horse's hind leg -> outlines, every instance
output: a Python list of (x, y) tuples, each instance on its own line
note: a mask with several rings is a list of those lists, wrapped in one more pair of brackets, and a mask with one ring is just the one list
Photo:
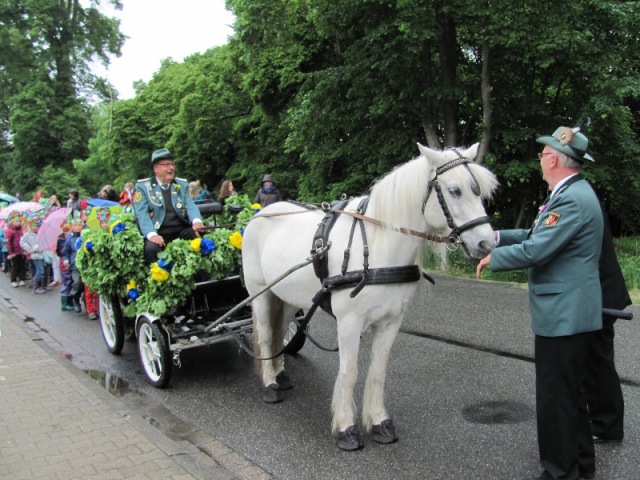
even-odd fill
[(384, 405), (384, 390), (386, 374), (391, 348), (394, 342), (401, 323), (401, 319), (394, 318), (377, 325), (373, 332), (373, 337), (369, 370), (365, 385), (363, 405), (363, 425), (367, 431), (372, 430), (374, 440), (379, 443), (392, 443), (398, 440), (393, 422), (389, 417)]
[[(252, 305), (254, 320), (254, 347), (260, 357), (265, 358), (270, 357), (279, 351), (273, 348), (278, 346), (279, 329), (280, 315), (282, 308), (282, 302), (269, 291), (267, 291), (253, 301)], [(258, 368), (261, 372), (262, 380), (264, 388), (263, 396), (263, 400), (268, 403), (277, 403), (283, 400), (282, 396), (278, 387), (277, 378), (278, 371), (274, 359), (268, 360), (259, 360), (260, 364)], [(280, 345), (283, 341), (279, 340)]]
[[(284, 338), (289, 327), (289, 323), (298, 309), (295, 307), (282, 302), (277, 314), (278, 318), (274, 326), (273, 333), (273, 338), (272, 345), (274, 353), (280, 352), (284, 347)], [(276, 380), (279, 390), (287, 390), (293, 388), (290, 378), (285, 370), (285, 355), (281, 355), (273, 360), (274, 366), (274, 370), (276, 373)]]
[(356, 409), (353, 399), (353, 393), (358, 373), (358, 354), (362, 324), (355, 316), (348, 315), (338, 320), (338, 340), (340, 360), (339, 372), (335, 383), (333, 396), (332, 407), (333, 414), (332, 431), (337, 434), (337, 441), (338, 447), (344, 450), (356, 450), (363, 447), (360, 433), (354, 421)]

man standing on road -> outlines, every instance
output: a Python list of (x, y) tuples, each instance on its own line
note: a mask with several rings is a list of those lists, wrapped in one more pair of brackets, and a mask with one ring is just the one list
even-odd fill
[[(586, 392), (589, 415), (594, 443), (621, 442), (624, 436), (624, 400), (619, 377), (615, 366), (614, 345), (614, 324), (617, 318), (603, 314), (603, 328), (595, 333), (591, 349), (588, 356), (587, 371), (584, 387)], [(616, 254), (606, 211), (602, 208), (604, 223), (603, 241), (600, 262), (600, 277), (603, 308), (618, 310), (622, 310), (632, 303)]]
[(200, 218), (200, 212), (188, 193), (188, 183), (185, 179), (175, 178), (175, 166), (174, 157), (168, 149), (164, 148), (153, 152), (151, 158), (151, 167), (154, 173), (153, 177), (140, 180), (135, 184), (134, 209), (137, 222), (141, 232), (145, 238), (144, 253), (145, 261), (149, 264), (157, 261), (158, 255), (170, 241), (180, 238), (189, 240), (197, 238), (196, 230), (204, 227)]
[(598, 267), (603, 235), (603, 219), (599, 203), (594, 191), (580, 174), (585, 161), (595, 161), (587, 152), (588, 139), (576, 129), (560, 126), (552, 136), (538, 137), (537, 142), (545, 145), (539, 156), (544, 180), (548, 183), (551, 193), (530, 230), (505, 230), (497, 232), (498, 247), (480, 262), (477, 268), (477, 278), (487, 265), (494, 271), (528, 268), (530, 305), (533, 331), (535, 336), (536, 403), (539, 454), (544, 471), (538, 479), (564, 479), (593, 478), (595, 474), (595, 457), (583, 385), (586, 373), (587, 357), (594, 333), (602, 327), (602, 298)]

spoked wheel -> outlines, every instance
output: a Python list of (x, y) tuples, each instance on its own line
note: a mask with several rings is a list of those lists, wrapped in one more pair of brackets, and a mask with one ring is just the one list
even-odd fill
[(171, 376), (172, 368), (172, 364), (170, 352), (167, 340), (164, 333), (158, 324), (143, 316), (140, 319), (137, 338), (140, 360), (148, 380), (154, 386), (158, 388), (162, 388), (168, 385)]
[(124, 320), (119, 298), (115, 296), (108, 298), (100, 296), (99, 301), (99, 309), (100, 321), (103, 337), (109, 351), (113, 354), (117, 355), (121, 353), (124, 343)]
[[(296, 338), (294, 338), (299, 328), (297, 324), (291, 319), (287, 330), (285, 333), (284, 343), (283, 344), (285, 353), (294, 354), (298, 353), (302, 348), (306, 341), (306, 336), (302, 334)], [(304, 316), (304, 310), (299, 310), (294, 317), (301, 320)], [(304, 330), (308, 330), (308, 326)]]

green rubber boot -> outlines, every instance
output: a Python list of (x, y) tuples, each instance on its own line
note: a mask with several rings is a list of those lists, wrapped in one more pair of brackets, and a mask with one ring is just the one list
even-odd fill
[(61, 295), (61, 310), (64, 311), (69, 311), (74, 310), (74, 306), (69, 303), (70, 299), (68, 295)]

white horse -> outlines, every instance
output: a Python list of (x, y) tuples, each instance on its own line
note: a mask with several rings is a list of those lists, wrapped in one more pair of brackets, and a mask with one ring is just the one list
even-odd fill
[[(369, 269), (414, 265), (421, 260), (425, 237), (411, 235), (408, 230), (446, 236), (451, 235), (462, 243), (468, 258), (481, 259), (495, 247), (495, 238), (481, 200), (491, 197), (499, 182), (490, 171), (472, 162), (478, 151), (478, 143), (468, 149), (433, 150), (418, 144), (421, 155), (396, 168), (372, 186), (365, 216), (378, 222), (364, 222), (369, 253)], [(332, 429), (342, 450), (354, 450), (364, 446), (354, 418), (356, 414), (353, 395), (358, 373), (357, 360), (361, 336), (367, 329), (372, 332), (371, 360), (364, 392), (362, 422), (366, 431), (373, 430), (373, 439), (381, 444), (397, 441), (394, 425), (384, 405), (384, 385), (389, 354), (407, 307), (418, 286), (418, 281), (403, 283), (366, 285), (354, 298), (350, 296), (354, 286), (331, 292), (331, 303), (337, 326), (340, 366), (334, 389), (332, 406), (333, 416)], [(321, 211), (308, 210), (288, 202), (279, 202), (264, 209), (251, 221), (244, 233), (242, 254), (245, 283), (250, 296), (258, 293), (289, 269), (308, 258), (316, 230), (324, 215)], [(268, 357), (280, 351), (288, 323), (298, 309), (310, 309), (314, 295), (322, 288), (311, 264), (297, 270), (253, 300), (254, 349), (260, 357)], [(339, 275), (355, 218), (343, 213), (337, 219), (329, 237), (328, 265), (330, 276)], [(276, 403), (282, 399), (280, 391), (291, 387), (284, 369), (284, 356), (259, 362), (265, 392), (264, 401)], [(364, 248), (359, 226), (355, 226), (348, 271), (362, 270)], [(358, 208), (361, 198), (351, 199), (343, 211), (352, 212)]]

